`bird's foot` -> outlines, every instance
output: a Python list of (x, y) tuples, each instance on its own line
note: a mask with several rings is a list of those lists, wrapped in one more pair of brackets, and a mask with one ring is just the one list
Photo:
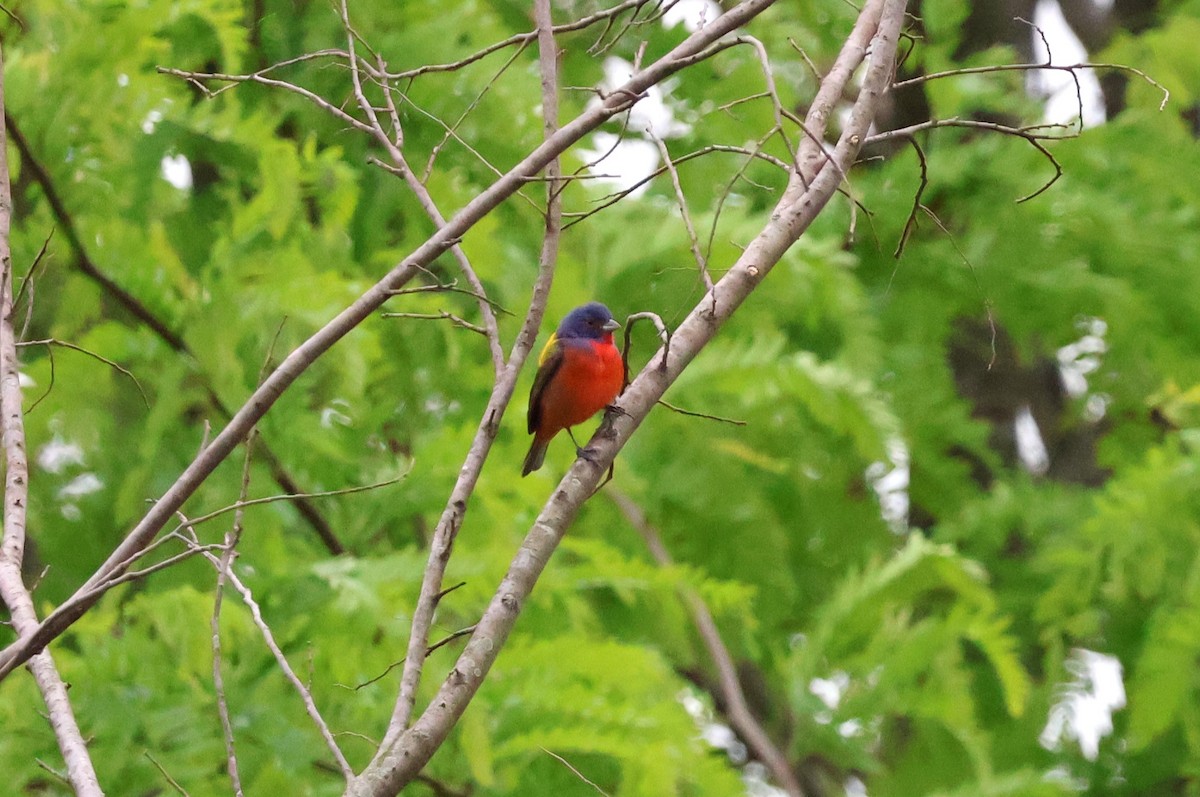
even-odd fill
[(627, 417), (631, 417), (630, 413), (614, 403), (606, 405), (604, 409), (605, 415), (605, 420), (615, 419), (622, 416)]
[(601, 424), (598, 430), (598, 434), (608, 439), (612, 439), (616, 434), (614, 427), (615, 420), (621, 417), (631, 417), (629, 413), (622, 408), (614, 404), (609, 404), (605, 408)]

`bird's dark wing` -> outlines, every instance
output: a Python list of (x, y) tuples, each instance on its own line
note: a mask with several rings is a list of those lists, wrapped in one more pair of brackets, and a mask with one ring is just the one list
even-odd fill
[(541, 422), (542, 409), (541, 404), (542, 396), (546, 387), (562, 365), (564, 354), (562, 343), (558, 340), (557, 335), (552, 334), (539, 358), (539, 366), (531, 391), (527, 416), (528, 432), (532, 434), (537, 430)]

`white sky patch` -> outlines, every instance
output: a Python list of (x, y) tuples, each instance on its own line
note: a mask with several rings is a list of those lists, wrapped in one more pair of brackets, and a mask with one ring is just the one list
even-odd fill
[(331, 428), (335, 425), (348, 426), (352, 425), (352, 420), (349, 415), (341, 410), (349, 411), (350, 406), (348, 401), (341, 399), (334, 399), (329, 406), (322, 409), (320, 419), (320, 425), (324, 428)]
[(1085, 395), (1088, 390), (1088, 375), (1098, 370), (1102, 364), (1102, 357), (1107, 351), (1107, 344), (1104, 336), (1107, 331), (1107, 324), (1103, 319), (1091, 317), (1080, 320), (1078, 326), (1082, 334), (1078, 340), (1059, 349), (1056, 354), (1060, 374), (1066, 393), (1075, 398)]
[(37, 450), (36, 461), (39, 467), (48, 472), (54, 474), (62, 472), (66, 467), (84, 464), (84, 450), (78, 443), (66, 441), (57, 436)]
[(748, 748), (730, 727), (714, 720), (712, 712), (706, 703), (699, 698), (694, 689), (686, 688), (678, 694), (677, 699), (698, 727), (700, 738), (715, 749), (723, 750), (733, 765), (741, 768), (742, 780), (748, 797), (787, 797), (786, 793), (768, 783), (768, 773), (761, 763), (750, 760)]
[(1099, 422), (1106, 414), (1108, 407), (1111, 402), (1111, 397), (1106, 394), (1097, 393), (1089, 396), (1086, 401), (1084, 415), (1086, 420), (1093, 423)]
[[(597, 132), (592, 137), (593, 147), (580, 149), (580, 156), (590, 164), (589, 170), (597, 178), (591, 182), (604, 184), (620, 191), (627, 190), (652, 174), (659, 165), (660, 155), (656, 145), (640, 138), (627, 138), (621, 141), (615, 133)], [(649, 182), (632, 191), (631, 196), (639, 196), (647, 190)]]
[[(679, 83), (670, 80), (647, 89), (643, 97), (629, 110), (625, 129), (621, 135), (604, 131), (595, 133), (590, 140), (591, 146), (580, 149), (580, 156), (588, 163), (595, 182), (625, 191), (649, 177), (659, 166), (661, 158), (657, 144), (646, 133), (665, 141), (691, 132), (692, 126), (678, 119), (670, 101), (671, 92)], [(617, 57), (608, 57), (604, 63), (604, 77), (599, 86), (600, 92), (608, 92), (625, 83), (634, 72), (633, 63)], [(649, 185), (643, 185), (632, 191), (632, 196), (640, 196)], [(599, 104), (601, 99), (593, 98), (591, 106)]]
[[(1068, 72), (1054, 70), (1036, 70), (1029, 73), (1029, 87), (1032, 92), (1042, 94), (1046, 99), (1044, 119), (1048, 123), (1071, 123), (1080, 113), (1081, 100), (1083, 127), (1091, 127), (1104, 123), (1105, 117), (1103, 97), (1098, 80), (1092, 70), (1080, 70), (1076, 72), (1079, 80), (1079, 97), (1076, 96), (1075, 81)], [(1033, 16), (1034, 23), (1044, 31), (1049, 42), (1051, 62), (1058, 65), (1069, 65), (1088, 61), (1088, 53), (1067, 23), (1057, 0), (1038, 0)], [(1034, 60), (1046, 60), (1046, 49), (1036, 31), (1032, 31)]]
[(193, 177), (190, 163), (184, 154), (164, 156), (161, 162), (161, 172), (164, 179), (175, 188), (184, 191), (190, 190), (193, 185)]
[(810, 681), (809, 691), (818, 698), (831, 710), (836, 709), (850, 682), (849, 675), (843, 671), (837, 671), (829, 678), (815, 678)]
[(97, 475), (91, 472), (86, 472), (76, 477), (58, 490), (57, 497), (63, 501), (70, 501), (85, 496), (103, 489), (104, 483)]
[(125, 73), (121, 73), (117, 75), (116, 81), (118, 86), (123, 88), (129, 86), (130, 80), (129, 75)]
[(164, 115), (160, 110), (154, 109), (148, 112), (141, 125), (142, 132), (148, 135), (153, 133), (158, 123), (162, 121)]
[(31, 388), (36, 386), (36, 381), (30, 376), (22, 371), (18, 371), (18, 381), (19, 385), (22, 389)]
[(1013, 421), (1017, 452), (1021, 462), (1027, 471), (1036, 475), (1042, 475), (1048, 470), (1050, 463), (1049, 455), (1036, 421), (1033, 416), (1029, 405), (1022, 405), (1018, 411)]
[(908, 491), (910, 480), (910, 454), (903, 440), (897, 437), (890, 439), (887, 443), (888, 462), (874, 462), (866, 469), (865, 476), (875, 492), (880, 505), (881, 515), (895, 534), (907, 532), (910, 503)]
[(788, 797), (786, 792), (770, 784), (767, 779), (768, 774), (765, 766), (758, 761), (750, 761), (742, 770), (742, 780), (748, 797)]
[(740, 740), (732, 729), (725, 725), (714, 722), (710, 722), (701, 729), (701, 738), (711, 746), (725, 751), (731, 761), (736, 765), (745, 764), (748, 759), (748, 751), (746, 747)]
[(694, 33), (721, 15), (721, 8), (712, 0), (680, 0), (668, 9), (663, 16), (662, 21), (664, 28), (670, 29), (682, 23), (687, 31)]
[(1074, 649), (1065, 666), (1072, 675), (1071, 681), (1061, 687), (1061, 697), (1050, 710), (1047, 723), (1039, 737), (1040, 744), (1048, 750), (1060, 750), (1064, 739), (1073, 739), (1078, 742), (1081, 753), (1090, 761), (1097, 759), (1101, 739), (1113, 731), (1112, 715), (1114, 711), (1126, 707), (1126, 696), (1122, 676), (1122, 664), (1115, 657), (1085, 649)]
[[(692, 130), (691, 125), (676, 120), (674, 110), (666, 103), (671, 91), (678, 86), (678, 80), (667, 80), (646, 90), (643, 97), (628, 112), (628, 129), (637, 132), (654, 131), (659, 138), (666, 139), (687, 134)], [(610, 92), (627, 82), (634, 73), (633, 63), (611, 55), (603, 63), (604, 77), (598, 88), (603, 92)], [(602, 101), (598, 98), (593, 98), (590, 104), (597, 105)]]
[(849, 776), (844, 783), (844, 788), (846, 797), (868, 797), (868, 792), (865, 784), (860, 778), (853, 776)]

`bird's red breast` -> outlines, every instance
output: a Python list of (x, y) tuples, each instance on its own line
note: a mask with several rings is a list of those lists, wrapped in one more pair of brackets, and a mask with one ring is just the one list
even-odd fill
[(624, 375), (623, 360), (609, 332), (600, 339), (558, 339), (552, 336), (540, 358), (540, 369), (554, 368), (533, 398), (536, 407), (531, 407), (531, 430), (539, 440), (547, 440), (563, 429), (583, 422), (597, 413), (614, 400), (622, 388)]

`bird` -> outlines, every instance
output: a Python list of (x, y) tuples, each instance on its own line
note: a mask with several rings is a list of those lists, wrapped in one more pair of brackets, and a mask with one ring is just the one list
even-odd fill
[[(621, 327), (606, 306), (598, 302), (591, 302), (576, 308), (566, 315), (541, 352), (538, 368), (531, 391), (527, 419), (528, 432), (535, 436), (523, 464), (522, 477), (542, 467), (549, 442), (565, 428), (575, 443), (570, 427), (587, 420), (612, 402), (622, 389), (624, 381), (624, 365), (621, 354), (613, 342), (613, 331)], [(583, 454), (576, 441), (577, 453)]]

